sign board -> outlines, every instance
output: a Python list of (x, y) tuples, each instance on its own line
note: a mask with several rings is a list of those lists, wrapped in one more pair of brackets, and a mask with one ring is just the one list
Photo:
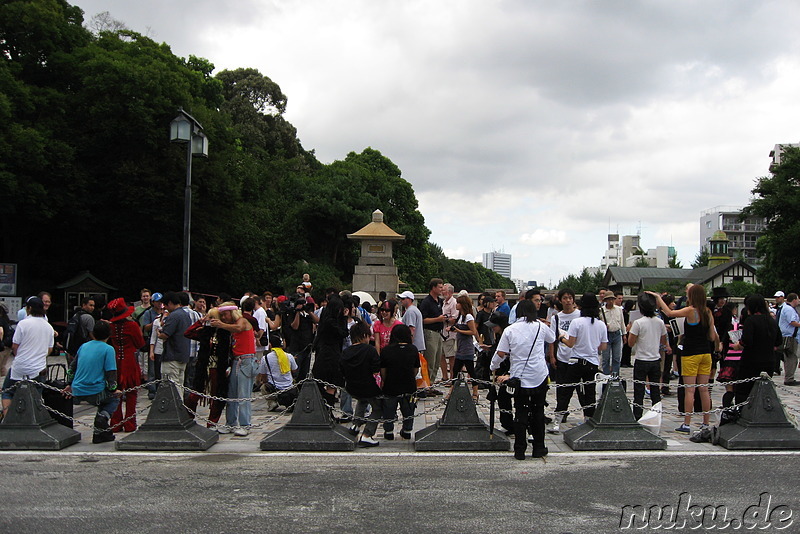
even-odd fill
[(17, 264), (11, 263), (0, 263), (0, 295), (12, 296), (17, 294)]

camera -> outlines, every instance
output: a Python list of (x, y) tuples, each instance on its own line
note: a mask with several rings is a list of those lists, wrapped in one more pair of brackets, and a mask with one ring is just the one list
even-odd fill
[(505, 381), (504, 384), (507, 388), (508, 389), (515, 389), (521, 387), (521, 379), (518, 377), (511, 377)]

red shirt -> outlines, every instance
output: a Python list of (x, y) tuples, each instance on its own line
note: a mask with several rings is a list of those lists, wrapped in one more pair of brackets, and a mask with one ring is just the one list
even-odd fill
[(235, 356), (239, 356), (255, 354), (255, 331), (257, 328), (257, 322), (253, 317), (243, 316), (251, 325), (253, 324), (250, 320), (256, 321), (256, 325), (254, 329), (231, 333), (232, 339), (232, 351)]

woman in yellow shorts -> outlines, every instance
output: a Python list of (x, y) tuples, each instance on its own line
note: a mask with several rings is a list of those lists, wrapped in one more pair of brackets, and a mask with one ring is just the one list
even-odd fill
[[(668, 307), (657, 293), (647, 292), (656, 297), (659, 308), (670, 318), (683, 317), (685, 321), (683, 340), (683, 350), (681, 358), (681, 373), (684, 384), (691, 387), (684, 388), (685, 403), (684, 423), (675, 431), (686, 434), (690, 433), (692, 412), (687, 411), (694, 406), (695, 384), (708, 384), (712, 366), (711, 349), (721, 350), (721, 343), (714, 326), (713, 315), (706, 305), (706, 292), (701, 284), (692, 284), (687, 291), (688, 305), (680, 309), (673, 310)], [(709, 387), (700, 387), (699, 390), (703, 412), (709, 412), (711, 405)], [(710, 413), (704, 413), (701, 429), (709, 425)]]

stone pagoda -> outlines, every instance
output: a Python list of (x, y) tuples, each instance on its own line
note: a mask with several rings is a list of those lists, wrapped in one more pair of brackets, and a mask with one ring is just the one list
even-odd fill
[(352, 286), (354, 291), (364, 291), (370, 294), (377, 303), (379, 291), (386, 291), (388, 297), (393, 297), (397, 294), (399, 287), (399, 279), (397, 269), (393, 257), (393, 242), (402, 242), (406, 237), (397, 233), (383, 222), (383, 213), (376, 209), (372, 215), (372, 222), (352, 234), (346, 235), (350, 239), (360, 241), (361, 245), (360, 259), (355, 267)]

